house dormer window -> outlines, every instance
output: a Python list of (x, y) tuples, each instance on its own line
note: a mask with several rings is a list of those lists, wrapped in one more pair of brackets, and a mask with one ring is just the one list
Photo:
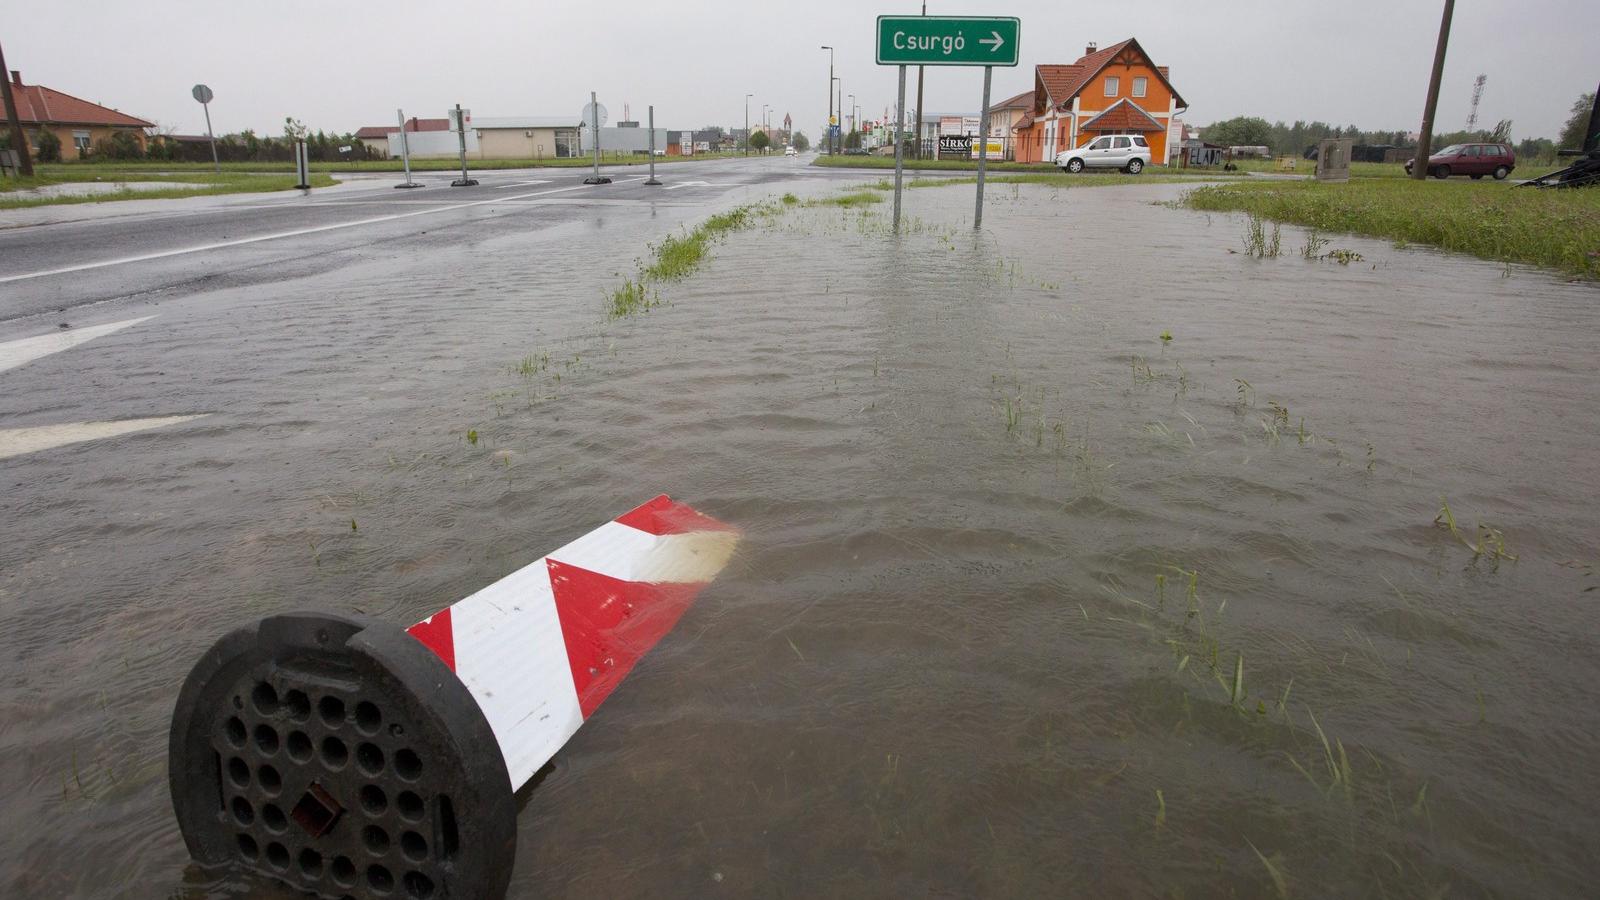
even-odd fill
[(1137, 76), (1132, 79), (1132, 96), (1136, 98), (1142, 98), (1146, 96), (1147, 88), (1147, 78), (1143, 76)]
[(1113, 76), (1107, 76), (1104, 82), (1104, 96), (1109, 97), (1114, 97), (1118, 95), (1120, 85), (1120, 81), (1119, 77)]

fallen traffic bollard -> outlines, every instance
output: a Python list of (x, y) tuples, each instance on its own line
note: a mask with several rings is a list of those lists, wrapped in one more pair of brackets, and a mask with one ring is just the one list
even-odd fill
[(516, 850), (516, 793), (578, 729), (726, 564), (739, 538), (735, 529), (662, 495), (407, 629), (365, 618), (309, 612), (272, 616), (223, 636), (195, 665), (181, 689), (170, 732), (169, 775), (176, 817), (190, 853), (200, 864), (250, 871), (322, 896), (499, 897), (506, 891)]

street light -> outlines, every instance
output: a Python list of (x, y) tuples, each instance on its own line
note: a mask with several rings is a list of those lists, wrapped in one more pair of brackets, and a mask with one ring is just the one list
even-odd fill
[(848, 94), (851, 101), (851, 114), (850, 118), (851, 128), (851, 132), (853, 133), (859, 130), (858, 119), (856, 115), (856, 96), (853, 94)]
[(752, 92), (745, 95), (745, 118), (744, 141), (744, 155), (748, 158), (750, 146), (749, 118), (748, 114), (749, 104), (749, 99), (754, 96)]
[(830, 54), (828, 97), (829, 112), (827, 125), (828, 130), (825, 136), (830, 155), (834, 152), (833, 148), (832, 131), (834, 113), (833, 102), (833, 93), (834, 47), (827, 45), (823, 45), (819, 48), (828, 50)]

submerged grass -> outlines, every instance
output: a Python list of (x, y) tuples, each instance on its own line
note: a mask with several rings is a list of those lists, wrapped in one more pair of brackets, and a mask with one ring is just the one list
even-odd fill
[[(739, 207), (728, 212), (712, 216), (691, 231), (669, 236), (652, 247), (653, 260), (640, 269), (637, 279), (629, 278), (606, 295), (608, 317), (613, 318), (635, 315), (661, 303), (658, 293), (649, 283), (678, 281), (693, 273), (706, 259), (713, 243), (728, 233), (748, 227), (757, 215), (774, 213), (780, 207), (770, 202)], [(790, 194), (784, 196), (781, 202), (786, 205), (799, 201)]]
[(1600, 192), (1580, 190), (1540, 190), (1468, 181), (1448, 182), (1373, 177), (1338, 185), (1305, 181), (1215, 185), (1196, 188), (1185, 195), (1183, 202), (1191, 208), (1210, 211), (1240, 211), (1249, 215), (1306, 226), (1320, 233), (1335, 231), (1385, 238), (1396, 242), (1425, 244), (1506, 263), (1524, 263), (1547, 267), (1586, 278), (1600, 278)]
[(822, 198), (807, 201), (805, 205), (813, 207), (826, 206), (835, 206), (848, 208), (857, 207), (883, 202), (884, 198), (872, 188), (852, 191), (837, 197)]

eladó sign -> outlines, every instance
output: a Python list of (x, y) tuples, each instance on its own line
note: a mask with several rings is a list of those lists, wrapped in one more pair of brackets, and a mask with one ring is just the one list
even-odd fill
[(1017, 66), (1019, 59), (1020, 20), (1013, 17), (958, 17), (878, 16), (877, 65)]

